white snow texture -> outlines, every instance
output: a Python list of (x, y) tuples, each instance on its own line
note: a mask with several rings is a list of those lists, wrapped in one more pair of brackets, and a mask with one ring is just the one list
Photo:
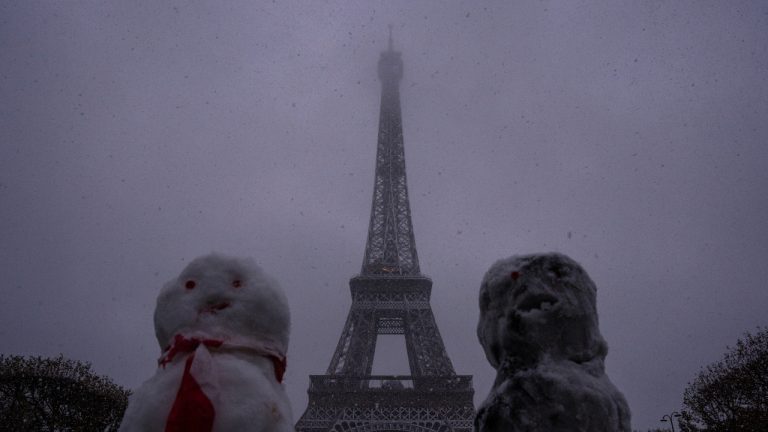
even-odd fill
[(166, 284), (158, 296), (154, 319), (157, 339), (165, 355), (177, 336), (222, 341), (219, 347), (200, 344), (195, 350), (176, 353), (168, 364), (158, 367), (155, 375), (144, 383), (132, 394), (120, 430), (124, 432), (147, 431), (163, 431), (180, 387), (186, 360), (195, 352), (190, 372), (211, 402), (215, 411), (212, 432), (233, 431), (281, 432), (294, 430), (291, 410), (285, 390), (276, 377), (276, 366), (272, 358), (264, 353), (286, 354), (291, 320), (286, 297), (274, 280), (268, 276), (251, 260), (212, 254), (192, 260), (179, 276)]
[(599, 332), (595, 284), (579, 264), (560, 253), (515, 256), (497, 261), (486, 273), (480, 289), (480, 318), (477, 329), (478, 337), (488, 360), (497, 371), (497, 377), (489, 395), (478, 409), (475, 425), (478, 432), (630, 432), (630, 411), (625, 399), (603, 371), (607, 345)]

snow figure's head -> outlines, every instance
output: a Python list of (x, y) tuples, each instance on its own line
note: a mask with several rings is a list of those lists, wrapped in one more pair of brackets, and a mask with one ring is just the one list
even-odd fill
[(480, 319), (477, 330), (479, 339), (489, 361), (497, 369), (515, 369), (528, 366), (548, 358), (554, 360), (565, 359), (580, 363), (597, 360), (600, 367), (607, 351), (607, 346), (599, 331), (596, 307), (596, 287), (585, 271), (580, 265), (568, 257), (557, 253), (516, 256), (497, 261), (486, 273), (480, 291)]
[(284, 352), (287, 348), (290, 323), (289, 310), (285, 296), (274, 279), (270, 278), (252, 259), (243, 259), (214, 254), (197, 258), (188, 264), (178, 277), (168, 282), (158, 296), (154, 319), (157, 339), (162, 349), (170, 344), (175, 334), (183, 332), (201, 332), (214, 337), (225, 337), (243, 336), (267, 338), (275, 342)]

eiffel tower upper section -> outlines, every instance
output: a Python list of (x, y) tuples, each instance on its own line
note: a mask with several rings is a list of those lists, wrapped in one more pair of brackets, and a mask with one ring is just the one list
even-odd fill
[(401, 53), (393, 50), (390, 36), (388, 51), (382, 52), (378, 65), (378, 74), (382, 87), (375, 175), (370, 223), (361, 275), (389, 275), (418, 276), (420, 272), (410, 211), (407, 187), (399, 85), (403, 75), (403, 65)]

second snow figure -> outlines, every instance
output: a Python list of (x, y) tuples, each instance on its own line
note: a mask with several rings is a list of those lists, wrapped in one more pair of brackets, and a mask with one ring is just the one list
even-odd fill
[(630, 412), (625, 399), (603, 372), (607, 346), (599, 331), (596, 304), (596, 287), (580, 265), (566, 256), (554, 253), (511, 257), (497, 262), (486, 273), (480, 291), (480, 320), (477, 331), (488, 360), (497, 371), (497, 377), (490, 394), (478, 410), (475, 429), (479, 432), (630, 432)]
[(285, 372), (290, 322), (286, 298), (274, 280), (267, 276), (253, 261), (212, 254), (195, 259), (184, 269), (179, 277), (167, 283), (158, 296), (154, 319), (156, 335), (162, 350), (155, 375), (136, 390), (131, 397), (120, 431), (209, 432), (241, 431), (272, 432), (293, 431), (291, 410), (287, 396), (281, 383)]

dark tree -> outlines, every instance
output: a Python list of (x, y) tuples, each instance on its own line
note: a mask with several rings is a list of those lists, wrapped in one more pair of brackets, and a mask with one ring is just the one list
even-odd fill
[(683, 401), (685, 408), (682, 412), (680, 423), (682, 431), (709, 431), (713, 432), (750, 431), (768, 431), (768, 330), (759, 328), (756, 334), (746, 333), (743, 338), (738, 340), (736, 346), (728, 351), (723, 359), (703, 369), (685, 391)]
[(117, 430), (127, 405), (128, 392), (105, 377), (96, 376), (90, 369), (90, 364), (67, 359), (62, 356), (51, 358), (11, 356), (0, 356), (0, 420), (0, 429), (16, 431), (89, 431), (100, 432)]

